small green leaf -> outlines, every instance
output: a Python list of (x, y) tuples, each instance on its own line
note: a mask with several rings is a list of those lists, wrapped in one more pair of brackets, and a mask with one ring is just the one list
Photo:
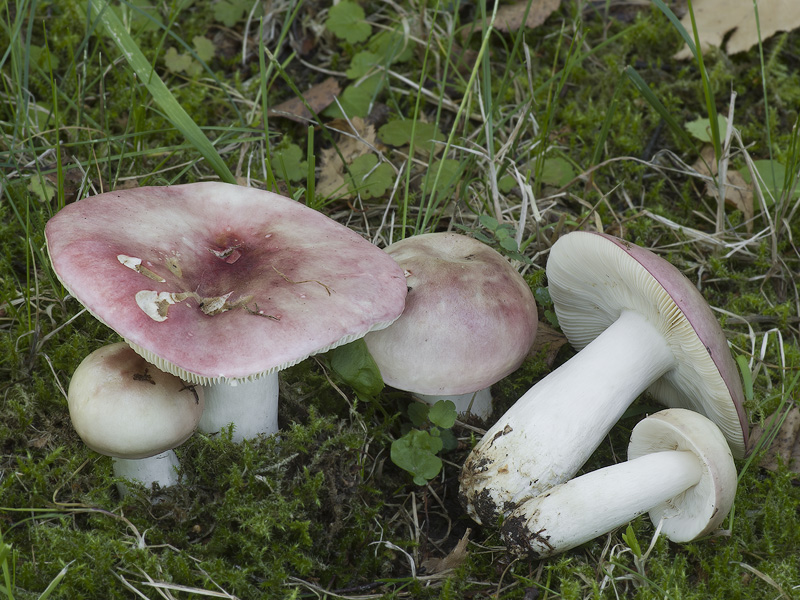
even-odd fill
[(272, 154), (271, 164), (276, 175), (285, 181), (289, 181), (294, 182), (303, 180), (307, 176), (308, 163), (303, 160), (304, 154), (300, 147), (296, 144), (290, 144), (285, 147), (278, 147)]
[(360, 117), (364, 118), (368, 115), (370, 108), (383, 86), (384, 79), (382, 74), (376, 74), (359, 83), (359, 85), (348, 85), (337, 99), (342, 108), (334, 102), (323, 111), (323, 115), (332, 118), (342, 118), (345, 116), (342, 111), (349, 117)]
[(380, 57), (372, 52), (366, 51), (362, 51), (353, 56), (349, 67), (346, 72), (346, 76), (351, 79), (357, 79), (374, 70), (375, 65), (380, 61)]
[(428, 416), (430, 422), (444, 429), (450, 429), (454, 425), (457, 415), (456, 406), (451, 400), (439, 400), (431, 407)]
[(387, 123), (379, 129), (379, 134), (382, 140), (389, 145), (398, 146), (409, 144), (412, 138), (412, 129), (415, 142), (415, 150), (421, 152), (429, 152), (432, 140), (443, 141), (446, 137), (437, 129), (435, 124), (417, 121), (415, 127), (413, 119), (397, 119)]
[(634, 555), (638, 558), (642, 558), (642, 551), (631, 524), (628, 524), (625, 533), (622, 534), (623, 541), (629, 546)]
[(497, 219), (489, 215), (482, 215), (478, 218), (482, 226), (494, 232), (498, 229), (499, 223)]
[(554, 305), (550, 295), (548, 288), (544, 287), (537, 287), (534, 291), (534, 296), (537, 302), (542, 306), (548, 307)]
[(453, 433), (451, 429), (440, 429), (440, 435), (443, 445), (443, 451), (448, 452), (457, 449), (458, 445), (458, 440), (454, 433)]
[(422, 402), (414, 401), (407, 407), (407, 414), (412, 424), (416, 427), (421, 427), (428, 422), (428, 416), (430, 408), (428, 404)]
[(379, 368), (370, 354), (362, 338), (329, 351), (328, 355), (331, 367), (346, 384), (353, 388), (360, 399), (374, 399), (382, 390), (384, 385)]
[(365, 41), (369, 38), (372, 32), (371, 25), (365, 21), (365, 14), (363, 8), (359, 5), (348, 0), (344, 0), (333, 6), (329, 9), (328, 18), (325, 23), (326, 28), (339, 38), (344, 40), (352, 44)]
[(426, 431), (413, 429), (405, 435), (392, 443), (390, 453), (391, 460), (396, 465), (412, 474), (417, 485), (424, 485), (430, 480), (436, 477), (441, 470), (442, 462), (436, 454), (444, 447), (441, 438), (432, 436)]
[(56, 193), (56, 188), (47, 181), (38, 176), (32, 176), (27, 187), (29, 191), (33, 193), (41, 202), (48, 202), (53, 199)]
[(503, 193), (507, 193), (511, 191), (517, 184), (517, 180), (513, 176), (509, 175), (503, 175), (498, 181), (498, 186), (499, 190)]
[(212, 59), (216, 51), (213, 41), (203, 36), (195, 36), (192, 41), (196, 53), (200, 60), (207, 62)]
[(500, 245), (506, 251), (512, 252), (519, 251), (518, 246), (514, 238), (510, 237), (506, 237), (498, 241)]
[(746, 357), (742, 355), (736, 355), (735, 360), (742, 376), (745, 399), (749, 401), (753, 399), (753, 384), (752, 373)]
[[(762, 159), (753, 161), (754, 167), (765, 185), (764, 196), (768, 205), (772, 204), (773, 200), (777, 200), (781, 197), (786, 179), (786, 169), (783, 164), (775, 160)], [(751, 173), (747, 168), (741, 171), (743, 179), (748, 183), (752, 183)], [(793, 199), (800, 197), (800, 186), (795, 191)]]
[[(707, 143), (711, 143), (712, 141), (710, 123), (710, 119), (701, 117), (685, 124), (685, 128), (693, 137), (702, 142)], [(717, 115), (717, 121), (719, 125), (720, 137), (724, 139), (727, 127), (727, 119), (721, 115)]]
[(220, 22), (230, 28), (235, 26), (237, 22), (243, 18), (248, 8), (248, 0), (222, 0), (214, 5), (214, 16), (215, 20)]
[(447, 195), (454, 189), (459, 180), (459, 176), (461, 172), (461, 164), (458, 160), (452, 159), (446, 159), (442, 160), (437, 160), (431, 163), (424, 181), (424, 192), (426, 196), (434, 190), (434, 183), (436, 181), (435, 190), (438, 194)]
[(395, 173), (391, 166), (385, 162), (378, 165), (378, 157), (373, 154), (365, 154), (355, 159), (350, 166), (350, 171), (354, 179), (350, 181), (349, 187), (352, 192), (358, 192), (364, 200), (384, 195), (393, 185)]
[(192, 62), (191, 56), (184, 54), (179, 54), (174, 47), (170, 47), (165, 54), (164, 61), (166, 68), (173, 73), (178, 73), (185, 72), (190, 66)]
[(397, 62), (405, 62), (409, 60), (413, 57), (413, 45), (410, 41), (406, 39), (403, 33), (397, 30), (379, 32), (370, 39), (368, 43), (368, 49), (375, 54), (382, 57), (382, 62), (390, 64)]
[(563, 186), (570, 182), (576, 175), (573, 167), (566, 159), (559, 157), (555, 157), (545, 159), (540, 179), (545, 183), (552, 186), (559, 187)]

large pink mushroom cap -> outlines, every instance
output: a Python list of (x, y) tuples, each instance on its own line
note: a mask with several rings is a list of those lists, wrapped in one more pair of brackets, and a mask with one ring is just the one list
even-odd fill
[(67, 206), (48, 222), (45, 232), (53, 269), (66, 288), (97, 318), (116, 331), (151, 363), (192, 383), (250, 379), (287, 367), (315, 354), (361, 337), (371, 330), (388, 326), (402, 313), (407, 286), (401, 269), (389, 256), (352, 231), (325, 216), (290, 199), (265, 191), (220, 183), (199, 183), (166, 187), (148, 187), (104, 193)]

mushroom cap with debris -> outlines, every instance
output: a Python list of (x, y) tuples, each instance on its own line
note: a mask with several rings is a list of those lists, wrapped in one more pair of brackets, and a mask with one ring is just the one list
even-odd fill
[(270, 192), (221, 183), (198, 183), (163, 187), (145, 187), (104, 193), (66, 206), (48, 222), (45, 232), (52, 265), (61, 282), (94, 316), (120, 334), (140, 354), (161, 369), (194, 384), (247, 380), (291, 366), (311, 355), (360, 338), (370, 331), (390, 325), (403, 311), (407, 285), (401, 269), (388, 255), (353, 231), (298, 202)]

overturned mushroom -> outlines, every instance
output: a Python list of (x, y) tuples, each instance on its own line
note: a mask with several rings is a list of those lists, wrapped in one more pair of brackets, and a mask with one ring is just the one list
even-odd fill
[(53, 268), (64, 285), (94, 316), (119, 333), (135, 350), (160, 369), (206, 387), (206, 411), (200, 428), (208, 433), (234, 422), (234, 440), (277, 431), (277, 372), (310, 356), (364, 336), (368, 331), (388, 326), (402, 312), (406, 290), (403, 272), (385, 253), (349, 229), (295, 201), (270, 192), (220, 183), (200, 183), (165, 187), (147, 187), (106, 193), (69, 204), (48, 222), (45, 233)]
[(698, 413), (684, 409), (667, 409), (643, 419), (633, 429), (628, 450), (628, 461), (594, 471), (553, 487), (542, 494), (520, 504), (503, 523), (502, 535), (511, 552), (542, 558), (566, 551), (624, 524), (649, 511), (651, 520), (673, 542), (688, 542), (713, 532), (727, 516), (733, 504), (737, 485), (737, 474), (732, 455), (724, 437), (712, 422)]
[(538, 323), (535, 301), (527, 283), (505, 258), (487, 245), (466, 236), (453, 233), (431, 233), (406, 238), (387, 247), (386, 251), (404, 270), (409, 291), (404, 312), (390, 327), (367, 335), (365, 341), (387, 384), (402, 390), (409, 391), (431, 404), (441, 399), (453, 400), (459, 413), (469, 412), (485, 420), (491, 412), (490, 386), (518, 368), (533, 344)]
[(578, 354), (532, 387), (484, 436), (466, 460), (461, 477), (460, 499), (473, 519), (484, 524), (515, 509), (518, 505), (573, 477), (634, 399), (646, 390), (666, 406), (690, 408), (707, 416), (720, 428), (737, 459), (745, 454), (747, 430), (741, 383), (723, 332), (700, 293), (675, 267), (651, 252), (603, 233), (574, 232), (560, 238), (552, 247), (547, 266), (549, 289), (560, 325)]

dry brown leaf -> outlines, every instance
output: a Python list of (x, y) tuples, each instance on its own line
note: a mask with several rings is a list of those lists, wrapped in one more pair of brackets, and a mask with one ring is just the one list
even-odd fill
[(349, 133), (351, 135), (339, 134), (336, 141), (339, 153), (337, 153), (336, 148), (323, 148), (320, 153), (320, 174), (316, 185), (318, 194), (324, 197), (334, 196), (344, 198), (352, 197), (344, 178), (344, 166), (339, 154), (340, 152), (349, 165), (356, 158), (370, 152), (370, 145), (376, 146), (376, 133), (373, 125), (365, 123), (361, 117), (354, 117), (350, 121), (361, 139), (354, 137), (351, 126), (344, 120), (332, 122), (329, 126), (333, 129)]
[[(771, 471), (777, 471), (779, 460), (793, 472), (800, 473), (800, 409), (793, 407), (788, 412), (772, 443), (767, 450), (759, 463), (761, 467)], [(766, 421), (764, 427), (756, 426), (751, 433), (751, 449), (765, 433), (769, 433), (782, 417), (784, 412), (774, 413)]]
[[(748, 233), (752, 233), (752, 218), (754, 214), (754, 192), (751, 184), (747, 183), (739, 171), (729, 169), (726, 174), (725, 201), (726, 205), (742, 212), (746, 222), (745, 226)], [(693, 166), (696, 171), (704, 175), (716, 175), (718, 166), (714, 158), (714, 150), (712, 146), (706, 145), (701, 150), (701, 155)], [(706, 182), (706, 195), (714, 199), (718, 198), (718, 188), (711, 182)]]
[(431, 558), (423, 561), (422, 565), (428, 574), (434, 574), (443, 572), (451, 569), (455, 569), (463, 563), (467, 556), (467, 550), (466, 550), (471, 532), (471, 528), (467, 528), (463, 536), (452, 551), (448, 555), (441, 559), (435, 558)]
[[(319, 113), (326, 108), (333, 102), (335, 97), (340, 93), (340, 87), (335, 78), (331, 77), (321, 83), (313, 86), (301, 95), (315, 112)], [(303, 123), (312, 118), (312, 114), (306, 107), (300, 98), (296, 97), (279, 104), (268, 110), (268, 115), (282, 117), (294, 121)]]
[[(518, 31), (523, 25), (523, 21), (529, 0), (519, 0), (513, 4), (499, 6), (493, 28), (503, 32)], [(524, 27), (535, 28), (541, 25), (560, 6), (561, 0), (531, 0), (531, 5), (527, 17), (524, 22)], [(476, 23), (473, 30), (482, 30), (483, 23)]]
[[(693, 8), (703, 53), (707, 52), (710, 47), (720, 47), (727, 33), (734, 29), (727, 42), (726, 52), (731, 55), (748, 50), (758, 43), (758, 32), (752, 0), (694, 0)], [(800, 26), (800, 0), (758, 0), (759, 23), (762, 41), (780, 31), (790, 31)], [(682, 61), (693, 57), (687, 45), (674, 56)], [(687, 12), (681, 22), (691, 35), (692, 29), (690, 16)]]
[(534, 344), (529, 353), (530, 357), (537, 354), (543, 349), (546, 348), (545, 360), (548, 366), (552, 367), (559, 351), (568, 341), (564, 334), (546, 324), (541, 320), (538, 324), (537, 333)]

